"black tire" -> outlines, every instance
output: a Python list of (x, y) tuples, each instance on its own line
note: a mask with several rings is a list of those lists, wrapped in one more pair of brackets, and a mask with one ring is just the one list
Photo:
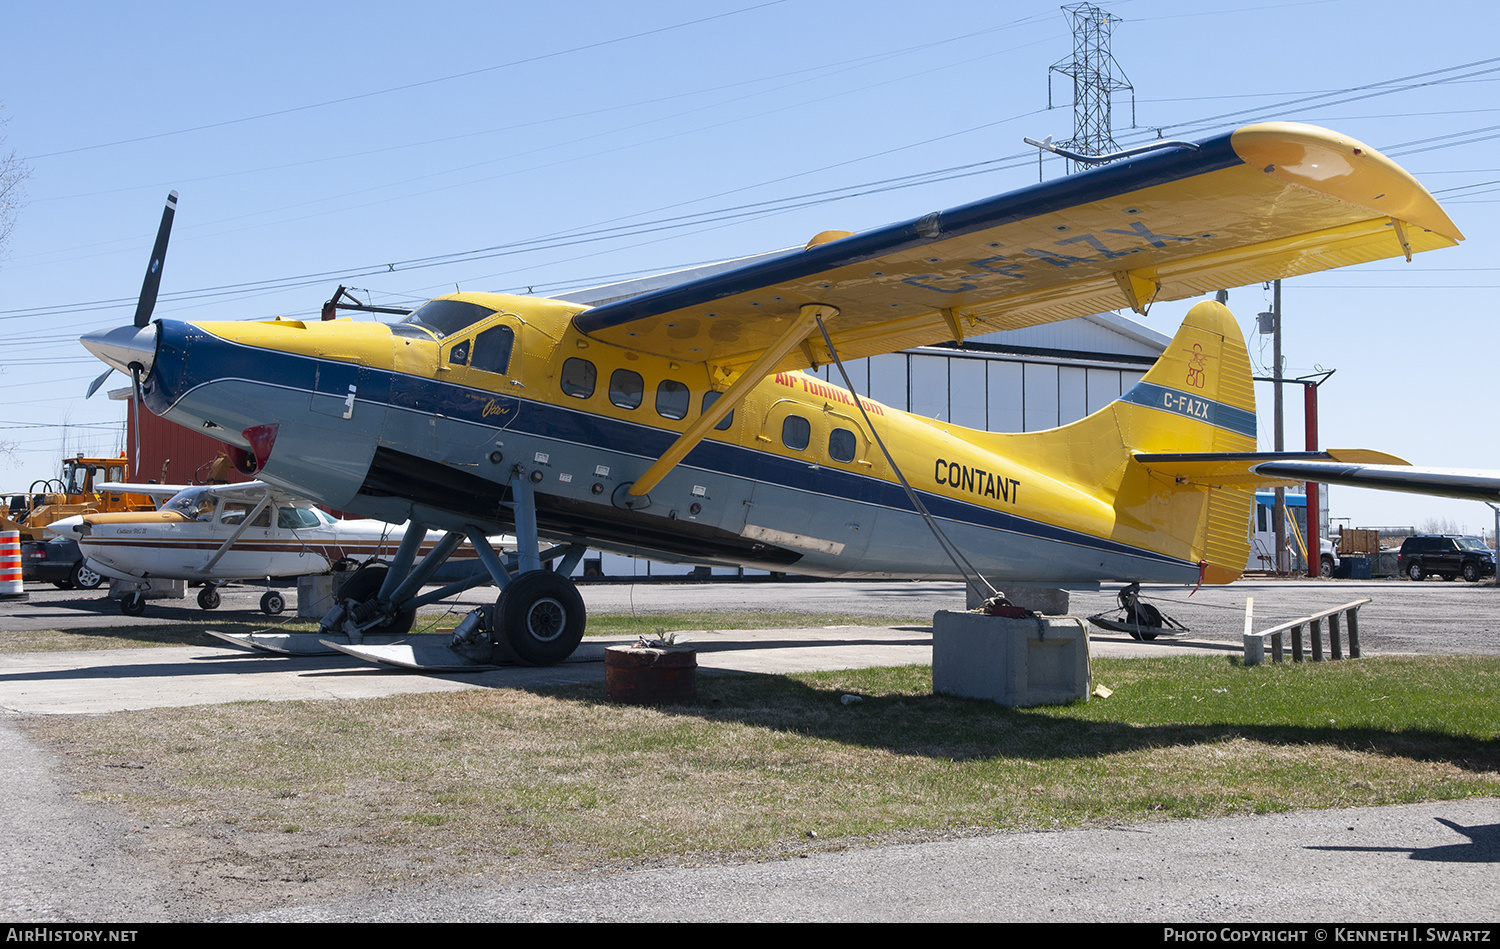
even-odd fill
[(1457, 574), (1449, 573), (1441, 574), (1441, 579), (1445, 582), (1450, 582), (1456, 579)]
[(216, 588), (212, 586), (205, 586), (200, 591), (197, 596), (198, 605), (205, 610), (212, 610), (216, 609), (221, 605), (222, 599)]
[(1324, 578), (1332, 578), (1335, 567), (1332, 557), (1323, 556), (1320, 562), (1320, 576)]
[[(339, 589), (336, 597), (338, 601), (351, 600), (361, 603), (374, 599), (378, 594), (388, 572), (388, 566), (379, 562), (362, 566), (353, 572)], [(404, 635), (409, 632), (415, 621), (415, 611), (407, 608), (366, 631), (383, 635)]]
[(260, 609), (265, 613), (269, 615), (276, 615), (281, 613), (285, 608), (285, 602), (284, 598), (280, 593), (273, 591), (268, 591), (261, 597), (260, 604)]
[(1481, 577), (1481, 572), (1477, 564), (1469, 562), (1462, 565), (1462, 576), (1465, 581), (1471, 583), (1478, 582)]
[(79, 589), (90, 590), (96, 589), (103, 583), (103, 576), (87, 567), (84, 562), (80, 561), (72, 569), (70, 576), (71, 586)]
[(1426, 573), (1420, 562), (1414, 561), (1408, 565), (1406, 572), (1409, 579), (1413, 581), (1420, 582), (1426, 577)]
[(138, 592), (134, 593), (119, 600), (122, 613), (131, 616), (140, 616), (144, 614), (146, 607), (146, 602), (144, 596)]
[(576, 649), (582, 638), (586, 623), (586, 610), (581, 596), (571, 581), (548, 570), (536, 570), (521, 575), (506, 585), (497, 601), (495, 612), (496, 634), (522, 662), (532, 665), (552, 665), (566, 660)]

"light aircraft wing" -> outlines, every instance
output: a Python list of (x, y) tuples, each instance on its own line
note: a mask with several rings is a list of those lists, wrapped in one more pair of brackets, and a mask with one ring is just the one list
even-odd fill
[(573, 318), (579, 330), (600, 341), (711, 367), (725, 381), (766, 353), (784, 352), (772, 370), (798, 369), (829, 362), (821, 337), (800, 314), (803, 307), (819, 306), (841, 357), (853, 358), (1127, 307), (1143, 313), (1155, 302), (1453, 245), (1464, 237), (1428, 192), (1402, 168), (1361, 142), (1323, 129), (1289, 122), (1252, 125), (1193, 146), (1174, 147), (865, 233), (824, 232), (804, 249), (583, 311)]
[(169, 498), (186, 490), (192, 489), (217, 497), (224, 497), (234, 500), (253, 502), (258, 501), (270, 491), (274, 499), (291, 496), (260, 481), (216, 485), (144, 484), (117, 482), (104, 482), (96, 485), (96, 490), (103, 492), (143, 494), (155, 498)]
[(169, 498), (182, 491), (195, 486), (184, 484), (150, 484), (119, 482), (100, 482), (95, 485), (95, 491), (102, 493), (122, 493), (137, 494), (162, 499)]

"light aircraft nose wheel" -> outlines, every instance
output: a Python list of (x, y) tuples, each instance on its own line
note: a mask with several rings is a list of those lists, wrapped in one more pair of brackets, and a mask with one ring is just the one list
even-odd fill
[(144, 614), (146, 606), (144, 595), (138, 591), (120, 599), (120, 608), (124, 614), (132, 616), (140, 616)]
[(206, 586), (199, 591), (197, 598), (198, 605), (203, 609), (208, 610), (212, 610), (218, 608), (222, 602), (221, 597), (215, 586)]
[(497, 601), (494, 613), (497, 638), (503, 640), (520, 660), (531, 665), (550, 665), (564, 661), (574, 652), (582, 638), (586, 622), (586, 612), (582, 598), (571, 581), (548, 570), (536, 570), (521, 575), (506, 585)]
[(260, 604), (260, 609), (265, 613), (269, 615), (276, 615), (282, 613), (285, 607), (285, 601), (282, 595), (274, 591), (268, 591), (261, 597)]
[[(363, 566), (354, 571), (339, 589), (336, 595), (339, 601), (353, 600), (357, 603), (365, 603), (375, 598), (379, 592), (388, 570), (387, 564), (374, 563)], [(368, 629), (369, 633), (400, 636), (410, 631), (415, 619), (415, 610), (407, 609), (398, 612), (383, 622)]]

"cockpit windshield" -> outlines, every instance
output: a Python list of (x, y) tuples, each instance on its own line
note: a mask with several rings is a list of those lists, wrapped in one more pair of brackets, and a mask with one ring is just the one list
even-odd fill
[(216, 498), (206, 488), (183, 490), (163, 504), (161, 510), (177, 512), (192, 520), (205, 520), (211, 518), (216, 506)]
[(497, 311), (478, 304), (456, 300), (440, 300), (428, 302), (391, 328), (397, 335), (418, 337), (428, 335), (440, 340), (447, 336), (460, 331), (486, 318)]

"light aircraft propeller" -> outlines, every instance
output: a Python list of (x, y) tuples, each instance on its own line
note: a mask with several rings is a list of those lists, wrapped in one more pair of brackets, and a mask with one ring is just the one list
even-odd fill
[(144, 348), (140, 345), (141, 331), (149, 327), (158, 295), (165, 257), (179, 193), (173, 190), (168, 195), (142, 286), (132, 327), (120, 327), (101, 334), (90, 334), (86, 339), (95, 340), (121, 355), (120, 361), (113, 360), (96, 351), (111, 366), (89, 385), (85, 398), (92, 397), (116, 368), (129, 371), (132, 382), (132, 406), (137, 418), (135, 451), (131, 457), (138, 468), (140, 455), (139, 414), (141, 406), (141, 375), (148, 367), (138, 359), (132, 359), (129, 355), (152, 352), (154, 346), (147, 344)]

